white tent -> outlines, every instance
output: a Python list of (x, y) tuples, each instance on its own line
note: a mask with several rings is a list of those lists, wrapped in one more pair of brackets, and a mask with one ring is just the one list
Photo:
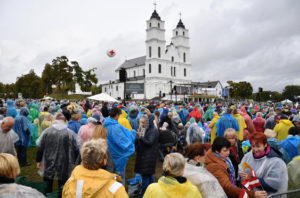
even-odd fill
[(293, 102), (288, 99), (284, 99), (286, 100), (281, 101), (281, 104), (292, 104)]
[(100, 101), (111, 102), (119, 102), (119, 101), (105, 93), (101, 93), (93, 96), (88, 97), (88, 99), (96, 100)]
[(46, 97), (45, 97), (42, 99), (49, 100), (54, 99), (48, 96)]

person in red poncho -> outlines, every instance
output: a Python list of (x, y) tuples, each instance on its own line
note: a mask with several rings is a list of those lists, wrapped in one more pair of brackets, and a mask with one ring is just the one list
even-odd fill
[(265, 119), (263, 117), (262, 119), (262, 114), (261, 112), (257, 112), (256, 115), (256, 117), (253, 121), (253, 123), (257, 132), (264, 132), (265, 128), (264, 127), (265, 123)]
[(196, 105), (192, 111), (190, 113), (188, 117), (188, 120), (193, 117), (193, 119), (194, 117), (197, 123), (200, 121), (201, 121), (202, 115), (198, 108), (198, 105)]
[(249, 135), (255, 132), (256, 132), (256, 130), (253, 124), (253, 122), (251, 118), (247, 113), (247, 111), (244, 105), (240, 110), (242, 112), (242, 116), (244, 117), (247, 127), (246, 129), (245, 127), (244, 136), (244, 140), (245, 140), (249, 139)]

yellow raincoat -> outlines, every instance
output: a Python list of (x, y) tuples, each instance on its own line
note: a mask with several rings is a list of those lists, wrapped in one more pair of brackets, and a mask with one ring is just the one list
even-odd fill
[(93, 197), (118, 198), (128, 198), (128, 196), (123, 185), (116, 181), (117, 175), (109, 173), (108, 171), (102, 169), (94, 170), (89, 170), (85, 168), (81, 165), (78, 165), (73, 171), (70, 177), (64, 186), (62, 195), (66, 198), (81, 197), (89, 198)]
[(216, 137), (216, 133), (217, 131), (216, 124), (217, 122), (220, 117), (217, 115), (218, 116), (214, 116), (210, 124), (209, 123), (209, 128), (211, 128), (211, 145)]
[(123, 110), (121, 110), (122, 113), (119, 117), (118, 122), (123, 126), (129, 130), (130, 130), (131, 132), (132, 128), (128, 119), (127, 118), (127, 113)]
[(248, 127), (247, 126), (243, 117), (244, 116), (242, 116), (239, 114), (233, 114), (233, 116), (237, 121), (239, 125), (239, 129), (240, 129), (238, 132), (238, 137), (241, 142), (243, 139), (243, 137), (244, 129)]
[[(294, 190), (299, 189), (300, 185), (300, 156), (296, 156), (298, 157), (294, 157), (292, 161), (287, 165), (288, 175), (289, 180), (288, 181), (288, 190)], [(296, 193), (298, 194), (291, 194), (294, 195), (296, 197), (300, 197), (300, 192)]]
[(143, 198), (172, 198), (176, 197), (185, 198), (202, 198), (202, 197), (197, 187), (190, 183), (189, 179), (184, 183), (179, 183), (175, 178), (162, 176), (158, 181), (158, 183), (154, 183), (148, 186)]
[(277, 139), (281, 141), (281, 140), (285, 140), (287, 138), (289, 129), (294, 126), (292, 122), (286, 119), (282, 119), (284, 120), (280, 120), (278, 124), (274, 127), (274, 131), (277, 135)]

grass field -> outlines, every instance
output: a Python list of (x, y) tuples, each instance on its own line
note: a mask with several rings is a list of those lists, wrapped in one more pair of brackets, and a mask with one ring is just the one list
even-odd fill
[[(43, 181), (39, 174), (37, 173), (38, 171), (36, 164), (35, 157), (36, 159), (36, 151), (37, 151), (36, 147), (29, 147), (27, 153), (27, 161), (32, 164), (30, 165), (32, 166), (22, 167), (21, 170), (20, 176), (29, 175), (29, 176), (27, 179), (27, 180), (32, 181)], [(135, 162), (135, 154), (133, 154), (130, 158), (127, 165), (126, 172), (125, 177), (126, 175), (126, 180), (130, 178), (136, 177), (135, 176), (134, 170)], [(157, 159), (156, 171), (155, 175), (155, 179), (158, 180), (162, 173), (162, 163)], [(57, 182), (54, 182), (53, 186), (53, 190), (56, 191), (57, 189)]]

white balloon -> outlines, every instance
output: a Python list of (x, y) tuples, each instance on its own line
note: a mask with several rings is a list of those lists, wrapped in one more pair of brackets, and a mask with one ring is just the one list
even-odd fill
[(109, 57), (114, 57), (116, 53), (116, 51), (112, 49), (108, 50), (106, 51), (108, 52), (106, 52)]

